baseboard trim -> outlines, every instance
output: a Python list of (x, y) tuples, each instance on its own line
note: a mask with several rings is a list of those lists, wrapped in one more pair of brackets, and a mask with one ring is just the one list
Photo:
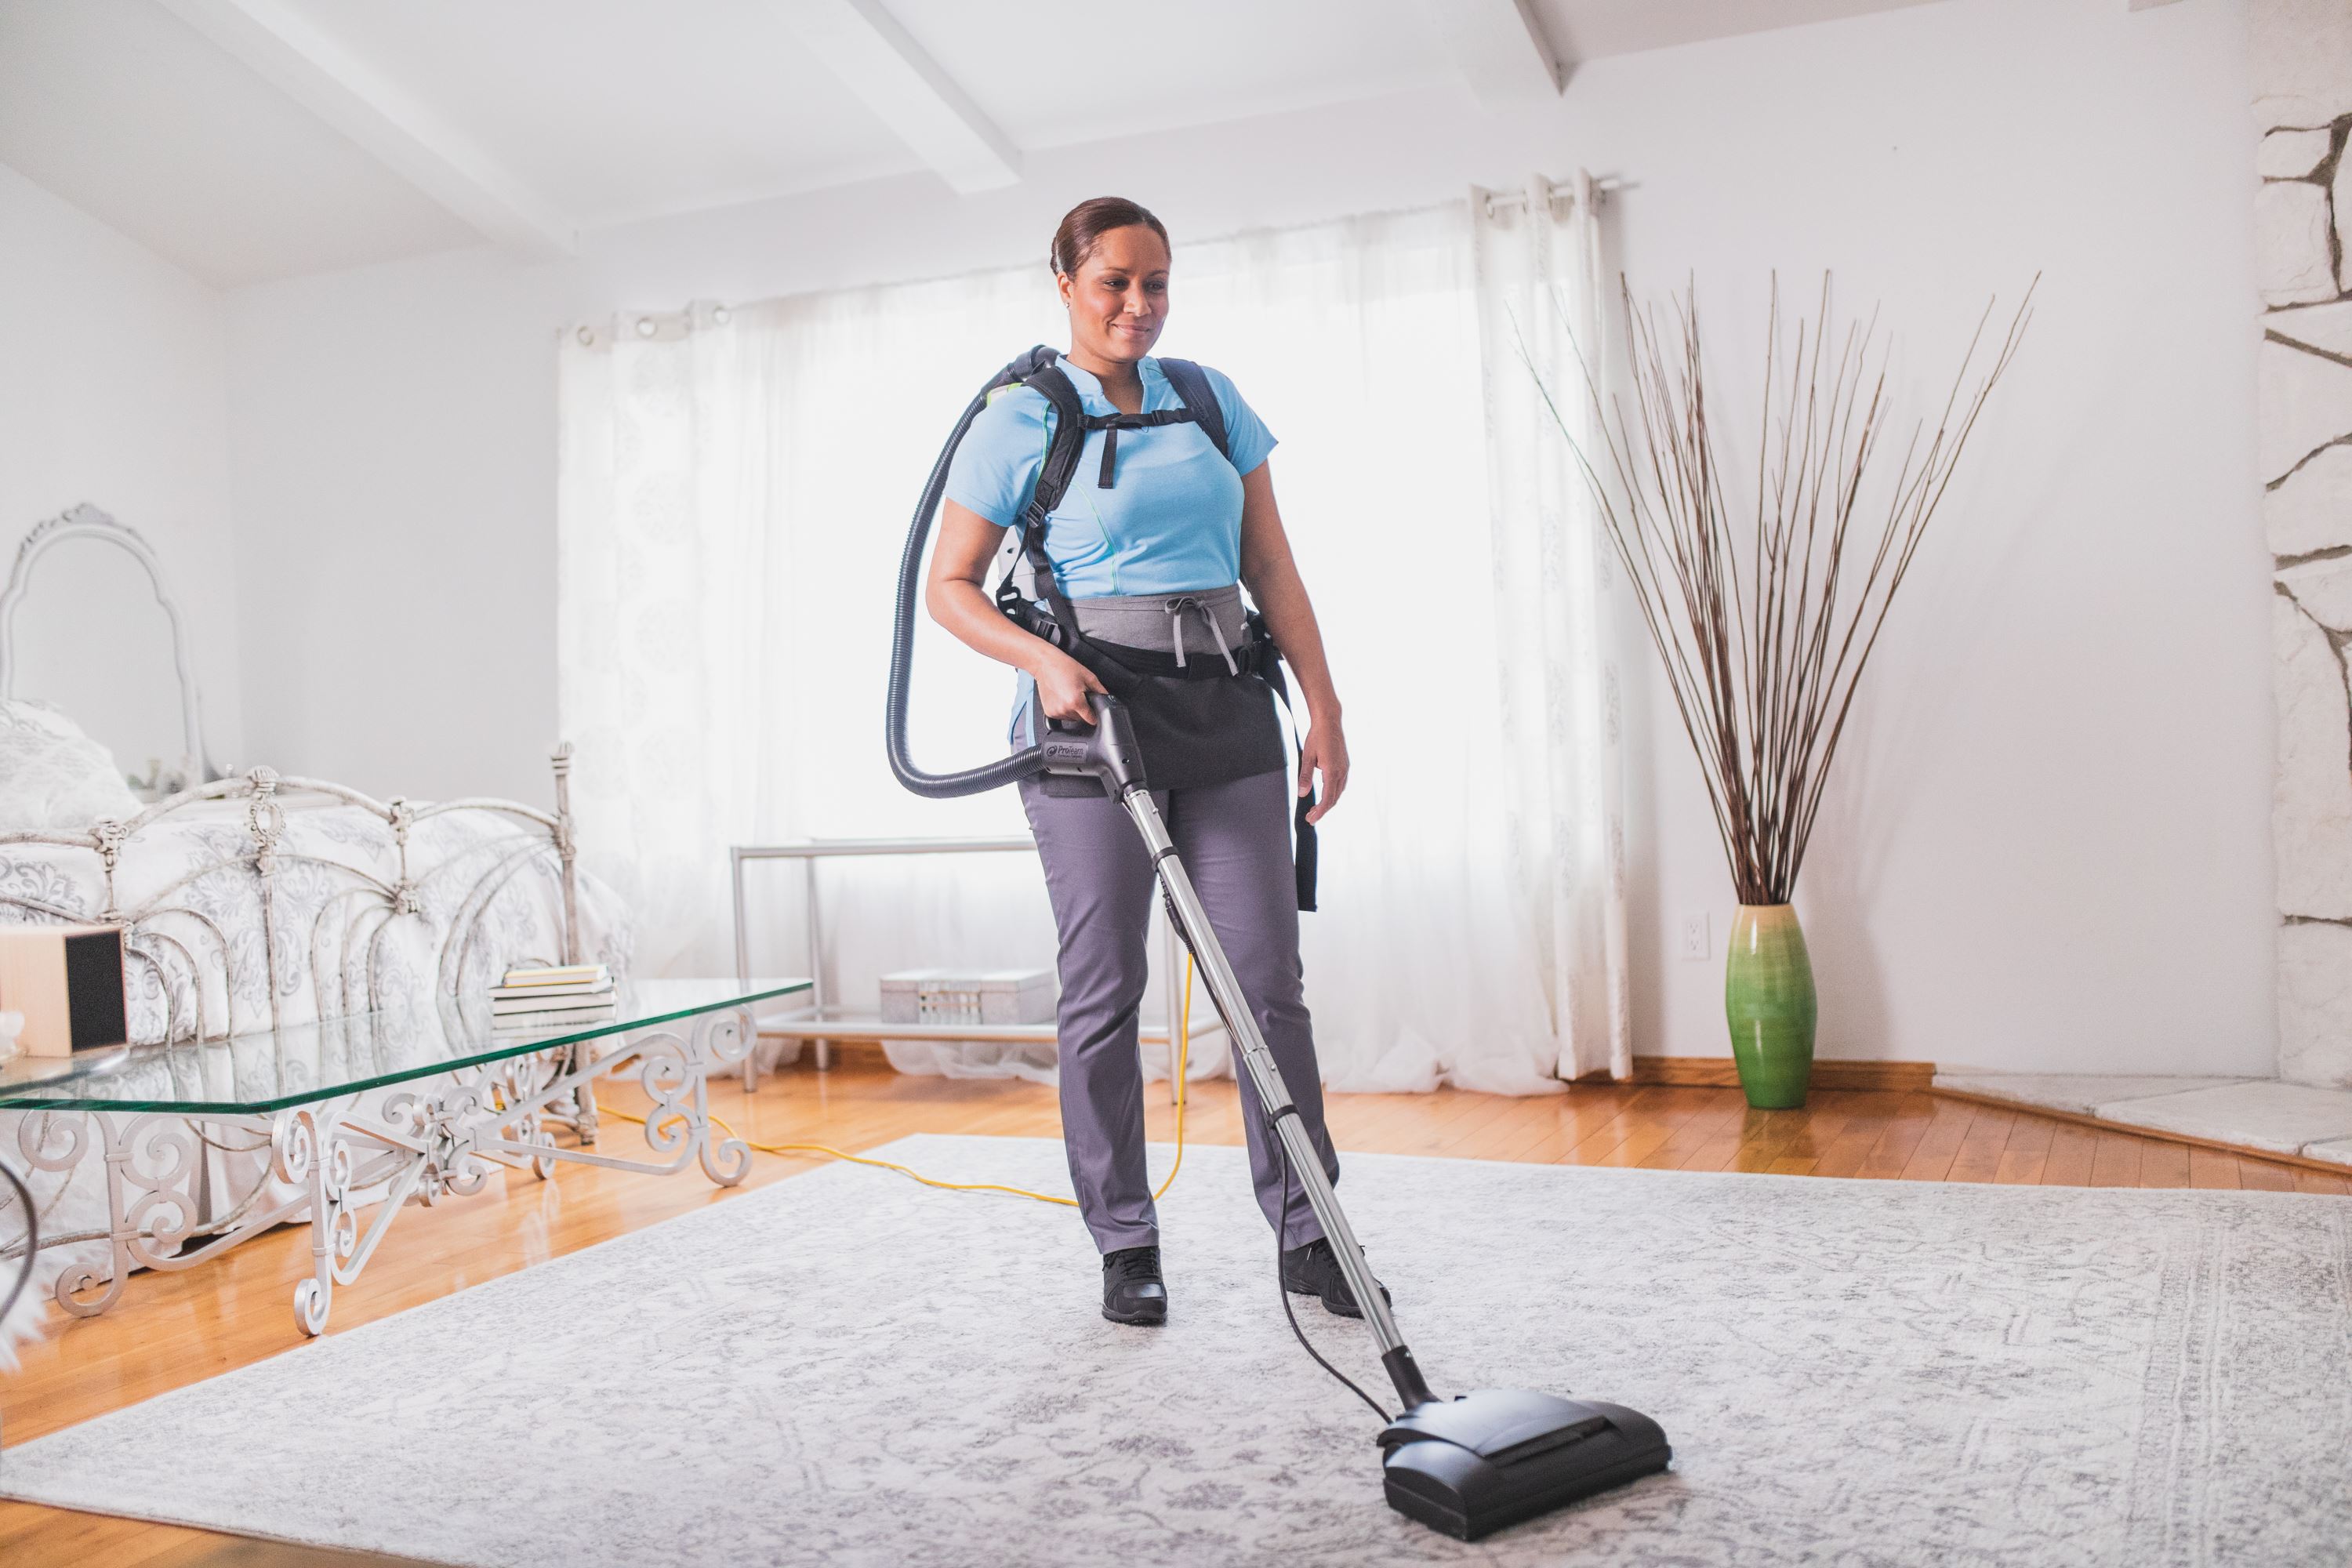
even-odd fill
[[(1811, 1085), (1815, 1089), (1927, 1092), (1944, 1098), (2033, 1115), (2095, 1130), (2131, 1134), (2342, 1177), (2352, 1177), (2352, 1169), (2342, 1164), (2162, 1130), (2108, 1121), (2088, 1115), (1934, 1085), (1935, 1063), (1914, 1061), (1815, 1060)], [(1643, 1087), (1738, 1088), (1737, 1070), (1730, 1058), (1635, 1056), (1631, 1083)], [(852, 1055), (877, 1065), (887, 1065), (879, 1041), (852, 1037), (835, 1041), (836, 1061)], [(1602, 1076), (1591, 1080), (1601, 1083), (1612, 1081)]]
[(2352, 1167), (2304, 1156), (2204, 1138), (2173, 1131), (2140, 1126), (2026, 1102), (1949, 1088), (1932, 1088), (1930, 1091), (1938, 1097), (2032, 1115), (2098, 1131), (2116, 1132), (2194, 1147), (2352, 1179)]
[[(1816, 1059), (1812, 1066), (1811, 1087), (1819, 1089), (1916, 1091), (1931, 1089), (1937, 1068), (1933, 1062)], [(1635, 1056), (1633, 1059), (1632, 1082), (1639, 1085), (1717, 1088), (1738, 1087), (1739, 1079), (1731, 1058)]]
[[(1813, 1065), (1810, 1087), (1816, 1089), (1914, 1092), (1931, 1089), (1937, 1068), (1933, 1062), (1817, 1059)], [(1648, 1087), (1737, 1088), (1739, 1081), (1731, 1058), (1636, 1056), (1630, 1083)], [(834, 1040), (836, 1059), (851, 1053), (880, 1064), (887, 1059), (879, 1041), (852, 1034)], [(1603, 1073), (1592, 1081), (1611, 1082)]]

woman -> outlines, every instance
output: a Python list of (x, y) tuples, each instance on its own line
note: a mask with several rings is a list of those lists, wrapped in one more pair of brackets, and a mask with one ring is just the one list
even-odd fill
[[(1153, 659), (1230, 658), (1244, 641), (1238, 584), (1245, 583), (1297, 681), (1308, 721), (1297, 788), (1322, 787), (1309, 822), (1330, 811), (1345, 790), (1349, 765), (1340, 713), (1314, 614), (1284, 533), (1265, 459), (1276, 441), (1225, 377), (1208, 372), (1229, 445), (1223, 456), (1198, 422), (1089, 433), (1072, 484), (1045, 526), (1045, 551), (1088, 640)], [(1020, 787), (1045, 869), (1059, 933), (1061, 1103), (1066, 1145), (1082, 1216), (1103, 1255), (1103, 1315), (1118, 1323), (1161, 1323), (1168, 1305), (1146, 1163), (1142, 1079), (1136, 1046), (1155, 871), (1124, 809), (1098, 794), (1076, 797), (1035, 779)], [(1158, 795), (1171, 834), (1328, 1175), (1338, 1178), (1302, 985), (1283, 751), (1270, 689), (1255, 674), (1182, 683), (1170, 720), (1155, 724), (1148, 691), (1133, 697), (1148, 778), (1174, 785)], [(1083, 664), (1005, 618), (982, 588), (992, 557), (1033, 496), (1055, 412), (1043, 393), (1023, 385), (1001, 393), (975, 420), (952, 462), (926, 602), (933, 617), (973, 648), (1024, 672), (1013, 724), (1021, 745), (1047, 720), (1090, 721), (1089, 696), (1105, 689)], [(1089, 418), (1181, 409), (1183, 403), (1150, 353), (1168, 321), (1170, 251), (1163, 225), (1133, 202), (1097, 197), (1071, 210), (1055, 234), (1050, 260), (1069, 320), (1070, 349), (1059, 363)], [(1247, 1075), (1240, 1082), (1255, 1194), (1282, 1240), (1284, 1285), (1345, 1316), (1360, 1315), (1328, 1246), (1265, 1126)]]

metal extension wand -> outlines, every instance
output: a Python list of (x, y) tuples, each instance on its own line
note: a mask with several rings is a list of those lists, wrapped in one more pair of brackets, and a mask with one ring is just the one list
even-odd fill
[(1278, 1138), (1354, 1298), (1372, 1328), (1385, 1366), (1407, 1410), (1433, 1399), (1396, 1325), (1384, 1293), (1373, 1276), (1255, 1019), (1148, 787), (1128, 712), (1117, 699), (1096, 693), (1091, 700), (1097, 722), (1090, 731), (1055, 730), (1042, 742), (1046, 772), (1093, 776), (1125, 806), (1146, 845), (1181, 935), (1201, 970), (1206, 988), (1258, 1096), (1263, 1113)]

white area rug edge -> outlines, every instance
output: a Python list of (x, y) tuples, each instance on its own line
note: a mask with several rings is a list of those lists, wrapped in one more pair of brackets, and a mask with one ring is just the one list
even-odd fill
[[(1751, 1193), (1777, 1189), (1809, 1195), (1808, 1210), (1819, 1211), (1839, 1190), (1867, 1199), (1885, 1199), (1895, 1207), (1887, 1211), (1882, 1203), (1864, 1202), (1864, 1208), (1883, 1211), (1886, 1215), (1905, 1212), (1923, 1215), (1924, 1209), (1908, 1208), (1912, 1203), (1954, 1216), (1950, 1223), (1961, 1226), (1971, 1210), (1979, 1215), (2010, 1209), (2011, 1201), (1988, 1198), (1983, 1185), (1773, 1175), (1746, 1173), (1670, 1173), (1621, 1167), (1592, 1167), (1507, 1162), (1481, 1162), (1427, 1155), (1343, 1154), (1343, 1162), (1355, 1161), (1359, 1171), (1384, 1167), (1457, 1167), (1468, 1183), (1454, 1189), (1463, 1193), (1496, 1194), (1505, 1190), (1487, 1177), (1507, 1177), (1521, 1173), (1551, 1172), (1549, 1185), (1555, 1193), (1580, 1184), (1585, 1192), (1609, 1195), (1589, 1205), (1564, 1205), (1543, 1196), (1536, 1207), (1512, 1211), (1531, 1216), (1543, 1212), (1549, 1218), (1526, 1221), (1531, 1227), (1526, 1234), (1557, 1244), (1564, 1235), (1579, 1237), (1588, 1228), (1604, 1233), (1612, 1205), (1642, 1208), (1642, 1193), (1659, 1195), (1647, 1205), (1664, 1215), (1698, 1215), (1721, 1209), (1724, 1214), (1737, 1215), (1743, 1229), (1749, 1223), (1747, 1215), (1767, 1215), (1780, 1206), (1773, 1203), (1740, 1205), (1727, 1194), (1743, 1188)], [(656, 1244), (654, 1257), (682, 1252), (677, 1238), (694, 1239), (692, 1233), (720, 1223), (707, 1216), (723, 1213), (734, 1216), (729, 1223), (751, 1226), (763, 1205), (776, 1201), (792, 1205), (796, 1209), (824, 1208), (800, 1201), (814, 1196), (821, 1199), (827, 1188), (857, 1186), (871, 1193), (904, 1189), (910, 1198), (920, 1199), (920, 1217), (913, 1228), (917, 1235), (931, 1225), (931, 1215), (956, 1211), (934, 1207), (939, 1203), (961, 1203), (967, 1194), (925, 1194), (900, 1176), (866, 1167), (840, 1167), (839, 1162), (753, 1190), (771, 1196), (750, 1208), (753, 1193), (713, 1195), (713, 1200), (672, 1217), (498, 1277), (481, 1283), (331, 1335), (319, 1349), (360, 1336), (392, 1335), (410, 1323), (412, 1313), (445, 1307), (461, 1297), (478, 1303), (483, 1293), (544, 1289), (551, 1282), (561, 1283), (550, 1274), (551, 1269), (594, 1267), (607, 1247), (651, 1238), (658, 1233), (671, 1238), (667, 1244)], [(1049, 1266), (1054, 1294), (1043, 1317), (1032, 1317), (1047, 1340), (1058, 1336), (1076, 1344), (1104, 1339), (1101, 1324), (1087, 1330), (1074, 1321), (1083, 1314), (1085, 1302), (1062, 1303), (1071, 1283), (1062, 1279), (1061, 1253), (1066, 1248), (1074, 1253), (1085, 1247), (1084, 1237), (1066, 1214), (1056, 1217), (1056, 1224), (1067, 1223), (1066, 1236), (1024, 1224), (1020, 1211), (1033, 1206), (998, 1194), (976, 1194), (994, 1201), (971, 1204), (974, 1216), (970, 1231), (981, 1239), (973, 1244), (984, 1249), (1001, 1245), (986, 1239), (991, 1237), (1015, 1238), (1010, 1249), (974, 1254), (973, 1271), (983, 1278), (974, 1282), (975, 1295), (987, 1295), (992, 1285), (1001, 1287), (1010, 1276), (1000, 1271), (1018, 1264), (1017, 1254), (1024, 1245), (1042, 1254)], [(1703, 1462), (1673, 1486), (1646, 1493), (1646, 1503), (1642, 1497), (1632, 1498), (1629, 1509), (1586, 1513), (1581, 1520), (1577, 1515), (1563, 1516), (1560, 1533), (1528, 1536), (1523, 1543), (1528, 1550), (1544, 1549), (1548, 1555), (1563, 1544), (1568, 1534), (1590, 1536), (1612, 1511), (1622, 1512), (1626, 1525), (1647, 1520), (1641, 1534), (1602, 1533), (1587, 1543), (1600, 1548), (1599, 1560), (1647, 1562), (1646, 1542), (1664, 1549), (1691, 1526), (1702, 1523), (1702, 1516), (1720, 1512), (1730, 1504), (1727, 1493), (1718, 1491), (1724, 1476), (1709, 1479), (1708, 1456), (1695, 1447), (1692, 1455)], [(2135, 1191), (2129, 1199), (2122, 1198), (2123, 1188), (2022, 1188), (2028, 1201), (2054, 1215), (2079, 1206), (2114, 1214), (2120, 1207), (2151, 1221), (2164, 1206), (2186, 1213), (2199, 1208), (2211, 1208), (2219, 1212), (2259, 1213), (2321, 1219), (2324, 1229), (2352, 1234), (2352, 1199), (2256, 1192), (2201, 1193), (2191, 1189)], [(1278, 1496), (1271, 1500), (1253, 1489), (1233, 1527), (1244, 1533), (1236, 1538), (1241, 1544), (1254, 1545), (1287, 1529), (1333, 1529), (1326, 1516), (1337, 1509), (1357, 1520), (1349, 1530), (1372, 1529), (1371, 1536), (1316, 1535), (1317, 1549), (1336, 1554), (1329, 1557), (1309, 1555), (1316, 1562), (1350, 1560), (1345, 1557), (1344, 1550), (1378, 1547), (1383, 1553), (1377, 1561), (1447, 1561), (1443, 1553), (1449, 1549), (1435, 1540), (1409, 1539), (1400, 1546), (1377, 1528), (1361, 1522), (1365, 1500), (1356, 1495), (1360, 1489), (1353, 1469), (1347, 1469), (1330, 1506), (1295, 1518), (1279, 1510), (1285, 1506)], [(1215, 1252), (1247, 1254), (1246, 1266), (1234, 1277), (1248, 1282), (1253, 1294), (1259, 1271), (1263, 1230), (1242, 1235), (1255, 1220), (1255, 1211), (1247, 1206), (1244, 1184), (1235, 1188), (1238, 1150), (1221, 1149), (1214, 1163), (1198, 1169), (1204, 1184), (1199, 1191), (1192, 1215), (1184, 1217), (1190, 1247), (1187, 1262), (1195, 1266), (1204, 1278), (1214, 1279)], [(1008, 1178), (1045, 1185), (1045, 1173), (1059, 1167), (1059, 1142), (1051, 1139), (1025, 1138), (1025, 1140), (939, 1132), (910, 1135), (869, 1152), (924, 1169), (927, 1165), (952, 1165), (968, 1162), (971, 1167), (983, 1168), (1001, 1160), (1009, 1169), (1003, 1173)], [(1276, 1316), (1273, 1329), (1260, 1337), (1255, 1331), (1265, 1327), (1255, 1321), (1266, 1315), (1255, 1299), (1244, 1303), (1244, 1319), (1251, 1323), (1253, 1338), (1264, 1337), (1273, 1351), (1265, 1352), (1262, 1346), (1229, 1339), (1210, 1341), (1231, 1363), (1219, 1366), (1232, 1379), (1265, 1378), (1263, 1385), (1276, 1397), (1296, 1397), (1295, 1390), (1290, 1395), (1275, 1394), (1294, 1380), (1297, 1370), (1287, 1365), (1297, 1354)], [(485, 1554), (489, 1548), (468, 1552), (463, 1549), (436, 1549), (429, 1540), (404, 1537), (394, 1542), (378, 1537), (362, 1539), (362, 1530), (328, 1543), (320, 1535), (236, 1525), (250, 1534), (301, 1545), (363, 1545), (366, 1549), (404, 1552), (420, 1560), (465, 1567), (492, 1561), (511, 1561)], [(188, 1417), (179, 1414), (183, 1402), (219, 1396), (219, 1384), (225, 1380), (273, 1369), (281, 1372), (299, 1372), (299, 1366), (288, 1367), (282, 1357), (314, 1348), (294, 1341), (290, 1321), (286, 1325), (289, 1342), (287, 1350), (236, 1370), (154, 1396), (131, 1408), (148, 1412), (149, 1416), (178, 1419), (184, 1426)], [(1450, 1243), (1459, 1252), (1461, 1237), (1444, 1234), (1448, 1228), (1441, 1217), (1433, 1224), (1428, 1215), (1416, 1215), (1401, 1182), (1365, 1183), (1386, 1190), (1365, 1194), (1366, 1199), (1394, 1205), (1394, 1212), (1410, 1217), (1396, 1221), (1396, 1225), (1421, 1226), (1385, 1237), (1385, 1247), (1393, 1256), (1401, 1237), (1421, 1233), (1429, 1238), (1430, 1272), (1434, 1275)], [(118, 1501), (124, 1495), (120, 1478), (110, 1478), (98, 1489), (111, 1491), (101, 1512), (215, 1531), (225, 1527), (218, 1517), (199, 1518), (168, 1501), (152, 1500), (144, 1488), (131, 1504)], [(1429, 1321), (1442, 1323), (1451, 1319), (1455, 1341), (1465, 1361), (1496, 1361), (1498, 1352), (1474, 1344), (1465, 1331), (1460, 1300), (1446, 1302), (1428, 1299), (1429, 1284), (1424, 1280), (1421, 1299), (1400, 1303), (1408, 1328), (1425, 1314)], [(1948, 1322), (1946, 1303), (1916, 1289), (1900, 1294), (1904, 1279), (1902, 1258), (1890, 1258), (1884, 1280), (1871, 1279), (1872, 1288), (1898, 1291), (1892, 1300), (1908, 1302), (1919, 1312), (1918, 1332), (1950, 1333), (1961, 1326), (1957, 1319)], [(1162, 1494), (1176, 1488), (1174, 1495), (1180, 1506), (1171, 1520), (1196, 1520), (1200, 1506), (1182, 1502), (1182, 1485), (1199, 1479), (1184, 1463), (1160, 1464), (1150, 1495), (1166, 1500)], [(1498, 1353), (1506, 1360), (1525, 1353), (1531, 1363), (1542, 1360), (1536, 1343), (1537, 1326), (1507, 1316), (1492, 1331), (1501, 1341), (1527, 1340), (1525, 1346), (1507, 1346)], [(803, 1313), (821, 1326), (829, 1311), (839, 1317), (840, 1304), (805, 1298), (786, 1305), (779, 1304), (770, 1319), (772, 1323), (791, 1324)], [(1687, 1394), (1677, 1394), (1677, 1406), (1670, 1415), (1688, 1424), (1687, 1429), (1670, 1419), (1669, 1434), (1683, 1447), (1682, 1438), (1698, 1438), (1706, 1429), (1701, 1426), (1703, 1405)], [(12, 1487), (5, 1457), (0, 1457), (0, 1495), (58, 1506), (91, 1508), (88, 1502), (58, 1502), (37, 1487), (32, 1492)], [(983, 1409), (996, 1424), (994, 1430), (1025, 1430), (1025, 1426), (1043, 1417), (1016, 1411), (1009, 1417), (1003, 1408)], [(1205, 1292), (1188, 1293), (1184, 1306), (1204, 1321), (1227, 1310), (1224, 1303), (1205, 1300)], [(793, 1221), (793, 1235), (807, 1234), (814, 1247), (826, 1233), (839, 1237), (838, 1227), (830, 1234), (817, 1215), (803, 1215)], [(1877, 1346), (1891, 1376), (1904, 1370), (1904, 1349), (1899, 1339)], [(1786, 1264), (1787, 1250), (1801, 1226), (1787, 1225), (1779, 1237), (1759, 1237), (1758, 1240), (1776, 1240), (1780, 1251), (1759, 1253), (1758, 1258), (1777, 1258)], [(1301, 1451), (1296, 1468), (1303, 1483), (1320, 1473), (1324, 1455)], [(1711, 1365), (1730, 1365), (1721, 1360), (1722, 1348), (1690, 1347), (1685, 1358)], [(1286, 1426), (1276, 1423), (1268, 1428), (1267, 1441), (1286, 1451), (1298, 1439)], [(1975, 1346), (1995, 1345), (1982, 1333), (1954, 1342), (1954, 1350), (1972, 1353)], [(7, 1450), (11, 1454), (82, 1430), (71, 1427)], [(1181, 1402), (1186, 1384), (1178, 1384), (1158, 1390), (1160, 1396)], [(1667, 1537), (1652, 1537), (1646, 1532), (1670, 1520), (1679, 1521), (1684, 1528), (1670, 1529)], [(1094, 1429), (1083, 1426), (1084, 1416), (1065, 1417), (1081, 1425), (1076, 1429), (1090, 1451)], [(1575, 1362), (1575, 1375), (1601, 1379), (1604, 1374), (1596, 1367)], [(1702, 1528), (1687, 1543), (1695, 1550), (1705, 1550), (1709, 1532)], [(1721, 1239), (1704, 1232), (1692, 1232), (1692, 1241), (1721, 1247)], [(1868, 1279), (1877, 1253), (1864, 1251), (1860, 1267)], [(1726, 1396), (1734, 1406), (1755, 1394), (1726, 1389)], [(2016, 1326), (2031, 1321), (2045, 1331), (2051, 1320), (2044, 1316), (2015, 1319)], [(1184, 1183), (1171, 1195), (1171, 1211), (1185, 1204)], [(1661, 1298), (1664, 1316), (1672, 1316), (1671, 1302), (1675, 1300), (1671, 1288)], [(2097, 1283), (2106, 1280), (2106, 1289), (2130, 1276), (2090, 1276)], [(862, 1562), (854, 1548), (870, 1546), (872, 1541), (861, 1538), (853, 1542), (850, 1559)], [(1681, 1174), (1698, 1179), (1688, 1183), (1662, 1183), (1658, 1178)], [(1516, 1563), (1524, 1560), (1507, 1549), (1507, 1555), (1478, 1560)], [(1213, 1437), (1223, 1429), (1209, 1424), (1202, 1431), (1201, 1442)], [(877, 1384), (876, 1398), (887, 1406), (889, 1389)], [(2137, 1321), (2130, 1316), (2109, 1321), (2126, 1329)], [(1052, 1495), (1066, 1502), (1073, 1492), (1066, 1486)], [(1981, 1385), (1971, 1397), (1990, 1397), (1991, 1384)], [(966, 1169), (954, 1173), (968, 1179), (985, 1170)], [(1169, 1146), (1154, 1146), (1156, 1167)], [(1991, 1240), (2003, 1247), (2017, 1238), (1995, 1236)], [(1734, 1457), (1728, 1454), (1712, 1456), (1716, 1467)], [(1196, 1406), (1185, 1414), (1198, 1424), (1202, 1412)], [(1719, 1431), (1710, 1436), (1719, 1449), (1726, 1439)], [(1989, 1370), (2001, 1365), (1998, 1355), (1985, 1363)], [(1569, 1361), (1550, 1363), (1565, 1373), (1572, 1364)], [(362, 1293), (368, 1288), (365, 1279), (350, 1289)], [(720, 1310), (732, 1311), (728, 1298), (720, 1298)], [(919, 1447), (923, 1435), (915, 1432), (909, 1441)], [(1617, 1554), (1629, 1549), (1642, 1555), (1627, 1558)], [(1708, 1192), (1727, 1194), (1719, 1199), (1702, 1198)], [(985, 1278), (991, 1266), (1000, 1270), (993, 1279)], [(1612, 1379), (1623, 1378), (1622, 1369), (1605, 1374)], [(1616, 1397), (1608, 1388), (1599, 1389), (1601, 1397)], [(1713, 1563), (1715, 1558), (1692, 1556), (1691, 1561)], [(1607, 1170), (1612, 1174), (1596, 1178), (1589, 1173)], [(1713, 1175), (1727, 1180), (1708, 1183), (1704, 1178)], [(1253, 1366), (1271, 1353), (1273, 1362)], [(1606, 1246), (1596, 1246), (1596, 1253), (1606, 1255)], [(2017, 1366), (2040, 1365), (2039, 1362), (2021, 1362)], [(1890, 1396), (1900, 1384), (1888, 1383)], [(1688, 1384), (1689, 1394), (1695, 1394), (1699, 1385)], [(847, 1470), (838, 1479), (855, 1479)], [(1441, 1208), (1429, 1213), (1442, 1216), (1446, 1211)], [(819, 1504), (824, 1500), (821, 1492), (813, 1498)], [(1979, 1220), (1976, 1226), (1982, 1232), (1987, 1222)], [(1883, 1232), (1857, 1232), (1857, 1235), (1881, 1235)], [(1643, 1397), (1633, 1397), (1630, 1402), (1643, 1404)], [(1070, 1305), (1080, 1309), (1078, 1312), (1066, 1312)], [(1139, 1331), (1116, 1331), (1129, 1336)], [(884, 1205), (875, 1205), (877, 1214), (884, 1213)], [(1475, 1231), (1475, 1226), (1452, 1228)], [(2019, 1280), (2032, 1277), (2030, 1274), (2017, 1275)], [(679, 1181), (698, 1178), (680, 1174)], [(845, 1382), (842, 1386), (863, 1387)]]

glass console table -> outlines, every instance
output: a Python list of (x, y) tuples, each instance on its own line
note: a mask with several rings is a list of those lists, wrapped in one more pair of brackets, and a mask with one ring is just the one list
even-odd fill
[[(706, 1103), (708, 1074), (740, 1063), (752, 1044), (751, 1006), (809, 989), (807, 979), (638, 981), (613, 1020), (517, 1035), (493, 1034), (486, 999), (429, 1012), (370, 1014), (215, 1040), (122, 1047), (62, 1058), (20, 1058), (0, 1067), (0, 1110), (23, 1112), (16, 1131), (20, 1153), (36, 1171), (71, 1171), (93, 1146), (106, 1167), (108, 1272), (68, 1268), (57, 1281), (56, 1299), (76, 1315), (96, 1315), (119, 1300), (131, 1268), (186, 1269), (308, 1212), (314, 1270), (294, 1290), (295, 1320), (306, 1334), (323, 1331), (336, 1285), (353, 1283), (400, 1209), (481, 1190), (495, 1163), (548, 1177), (561, 1161), (666, 1174), (697, 1163), (713, 1183), (733, 1186), (749, 1172), (750, 1151), (739, 1139), (714, 1138)], [(595, 1080), (632, 1074), (652, 1104), (643, 1129), (651, 1160), (597, 1153)], [(225, 1215), (218, 1212), (210, 1151), (261, 1155), (276, 1185), (262, 1179)], [(363, 1230), (360, 1210), (378, 1205)]]

